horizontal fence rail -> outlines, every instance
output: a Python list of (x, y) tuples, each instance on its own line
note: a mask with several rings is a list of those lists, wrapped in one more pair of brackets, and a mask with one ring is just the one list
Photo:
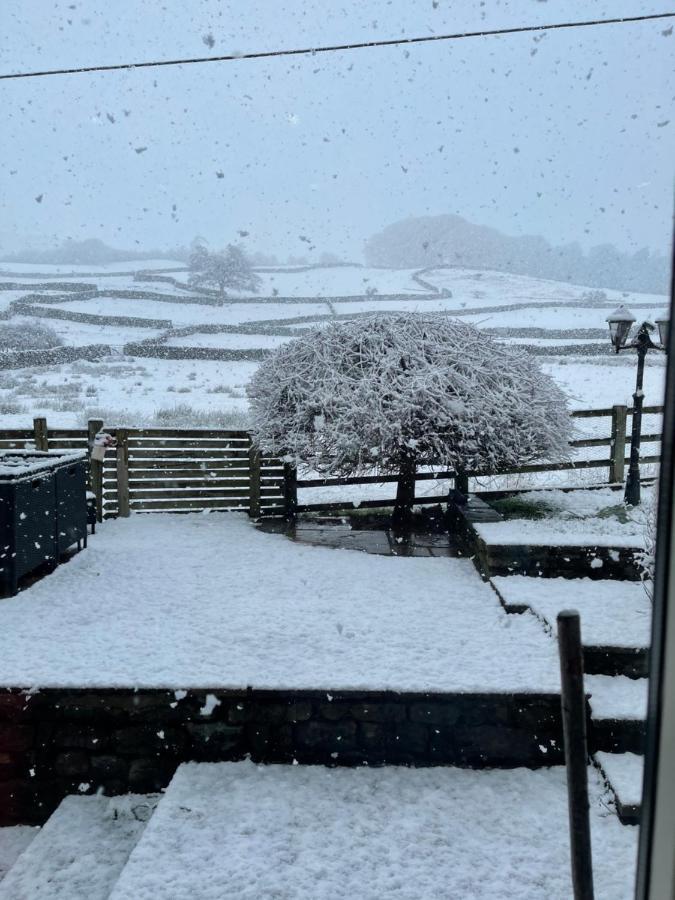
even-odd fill
[[(159, 428), (108, 428), (101, 420), (90, 420), (88, 428), (49, 428), (45, 418), (36, 418), (31, 429), (0, 429), (0, 450), (22, 449), (90, 451), (94, 437), (100, 430), (114, 437), (117, 446), (108, 449), (102, 462), (89, 459), (89, 488), (96, 495), (99, 519), (139, 512), (192, 512), (212, 510), (246, 510), (252, 517), (293, 516), (296, 512), (325, 511), (392, 506), (394, 498), (365, 497), (352, 500), (324, 496), (319, 502), (298, 502), (298, 491), (327, 488), (395, 484), (398, 476), (373, 473), (352, 477), (300, 477), (293, 467), (273, 457), (259, 455), (248, 432), (242, 430)], [(604, 408), (573, 411), (572, 416), (583, 423), (609, 421), (570, 442), (573, 457), (570, 461), (533, 463), (497, 472), (465, 472), (471, 478), (584, 470), (607, 469), (607, 483), (617, 484), (624, 480), (631, 420), (633, 409), (624, 405)], [(439, 490), (416, 498), (416, 504), (435, 504), (445, 502), (450, 484), (454, 484), (456, 472), (445, 469), (417, 472), (417, 483), (439, 482)], [(642, 445), (659, 444), (662, 435), (653, 431), (642, 435)], [(643, 416), (661, 416), (663, 406), (644, 407)], [(659, 463), (660, 453), (650, 452), (640, 458), (642, 463)], [(606, 455), (592, 455), (607, 448)]]

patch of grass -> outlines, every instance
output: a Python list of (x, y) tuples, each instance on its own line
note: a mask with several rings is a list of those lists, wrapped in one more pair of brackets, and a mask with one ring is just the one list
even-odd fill
[(615, 518), (617, 520), (622, 524), (628, 523), (631, 519), (627, 507), (623, 504), (619, 504), (612, 506), (603, 508), (596, 513), (597, 517), (603, 519)]
[(179, 403), (172, 407), (165, 407), (157, 410), (154, 418), (158, 424), (175, 427), (207, 427), (229, 429), (244, 429), (248, 427), (248, 413), (238, 410), (203, 410), (197, 409), (185, 403)]
[(26, 412), (26, 408), (24, 405), (7, 400), (0, 399), (0, 415), (4, 415), (21, 414)]
[(84, 408), (79, 417), (82, 425), (86, 425), (89, 418), (102, 419), (106, 425), (112, 427), (116, 426), (133, 428), (138, 427), (203, 428), (220, 428), (230, 430), (246, 430), (249, 426), (248, 412), (235, 409), (213, 411), (198, 409), (183, 402), (171, 407), (163, 407), (153, 413), (146, 413), (120, 408), (100, 407), (102, 406)]
[(554, 507), (544, 501), (529, 500), (525, 500), (519, 497), (507, 497), (491, 501), (490, 505), (507, 519), (514, 519), (518, 518), (534, 520), (547, 518), (557, 511)]

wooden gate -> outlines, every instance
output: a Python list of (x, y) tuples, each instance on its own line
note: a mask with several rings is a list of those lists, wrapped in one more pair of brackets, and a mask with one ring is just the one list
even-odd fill
[(209, 510), (246, 510), (254, 517), (282, 515), (283, 511), (283, 464), (277, 459), (259, 456), (253, 448), (248, 432), (211, 429), (169, 429), (159, 428), (133, 429), (104, 427), (102, 422), (91, 419), (88, 429), (49, 429), (44, 419), (35, 419), (33, 429), (0, 431), (0, 449), (57, 449), (88, 450), (95, 434), (102, 430), (116, 438), (117, 446), (107, 452), (98, 476), (95, 463), (90, 465), (90, 486), (98, 496), (100, 509), (104, 517), (129, 515), (130, 511), (147, 512), (191, 512)]

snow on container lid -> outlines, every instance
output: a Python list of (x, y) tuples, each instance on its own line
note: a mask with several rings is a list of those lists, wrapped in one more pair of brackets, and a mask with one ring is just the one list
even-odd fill
[(85, 451), (47, 451), (25, 450), (0, 450), (0, 480), (11, 480), (28, 477), (45, 473), (62, 465), (69, 464), (84, 459), (86, 455)]

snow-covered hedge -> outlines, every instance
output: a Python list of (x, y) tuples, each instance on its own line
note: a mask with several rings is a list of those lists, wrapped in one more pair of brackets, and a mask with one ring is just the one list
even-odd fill
[(414, 457), (415, 465), (441, 465), (460, 471), (498, 471), (543, 458), (561, 460), (568, 457), (571, 421), (563, 392), (530, 355), (496, 342), (474, 327), (444, 314), (428, 315), (414, 313), (376, 315), (317, 328), (275, 350), (256, 370), (248, 389), (252, 410), (254, 438), (265, 451), (291, 456), (318, 471), (350, 475), (374, 469), (384, 472), (400, 471), (403, 457)]
[(645, 589), (649, 597), (653, 600), (653, 586), (655, 570), (656, 545), (657, 527), (658, 522), (657, 515), (657, 505), (658, 491), (655, 487), (653, 492), (649, 493), (642, 506), (644, 549), (638, 558), (638, 564)]

